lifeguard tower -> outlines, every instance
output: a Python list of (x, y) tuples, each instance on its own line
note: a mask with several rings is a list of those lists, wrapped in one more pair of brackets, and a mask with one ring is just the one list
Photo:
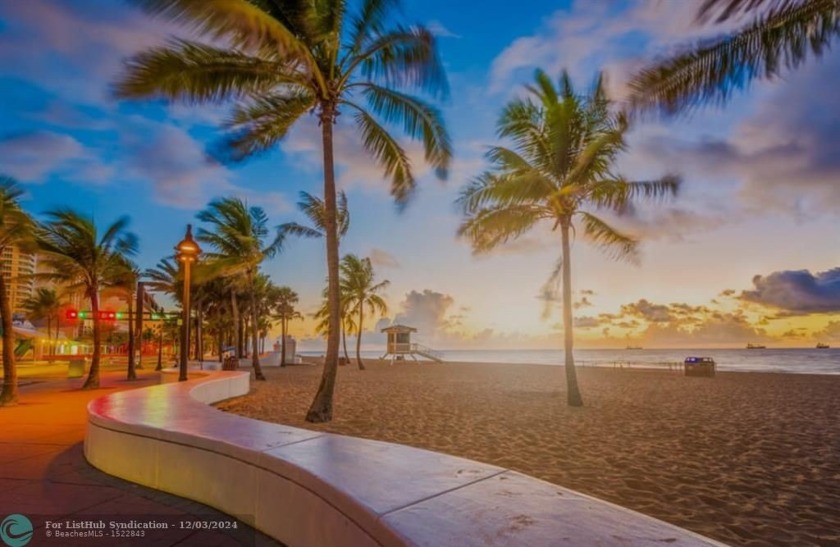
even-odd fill
[(392, 365), (395, 359), (400, 360), (404, 360), (406, 355), (410, 355), (416, 362), (417, 355), (433, 361), (442, 362), (442, 354), (432, 349), (417, 343), (412, 343), (410, 338), (412, 332), (417, 332), (417, 329), (409, 326), (395, 324), (380, 331), (387, 334), (387, 340), (386, 353), (381, 357), (383, 359), (390, 355)]

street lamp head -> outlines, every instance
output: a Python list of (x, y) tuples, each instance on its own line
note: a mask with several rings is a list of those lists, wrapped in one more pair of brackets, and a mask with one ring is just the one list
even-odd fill
[(192, 236), (191, 224), (188, 224), (185, 238), (175, 246), (177, 260), (187, 262), (191, 262), (195, 260), (201, 252), (201, 249)]

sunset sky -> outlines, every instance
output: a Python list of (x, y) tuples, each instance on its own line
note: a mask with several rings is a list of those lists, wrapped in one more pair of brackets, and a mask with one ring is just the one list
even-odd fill
[[(680, 196), (671, 202), (638, 208), (615, 224), (643, 241), (640, 264), (615, 262), (578, 240), (572, 254), (578, 347), (739, 347), (749, 342), (778, 346), (812, 346), (818, 341), (840, 344), (840, 69), (840, 53), (833, 52), (778, 81), (756, 85), (722, 109), (707, 109), (670, 122), (645, 121), (634, 126), (618, 168), (630, 178), (650, 178), (673, 172), (684, 177)], [(453, 203), (460, 189), (485, 167), (485, 147), (496, 144), (495, 125), (500, 108), (541, 68), (554, 77), (567, 67), (579, 89), (588, 87), (598, 69), (607, 70), (610, 94), (620, 101), (632, 70), (686, 42), (722, 31), (695, 23), (696, 2), (644, 0), (555, 1), (531, 0), (517, 4), (518, 12), (502, 0), (405, 1), (405, 21), (424, 23), (436, 33), (450, 81), (451, 97), (441, 106), (454, 142), (455, 157), (448, 181), (440, 184), (421, 163), (419, 191), (405, 212), (397, 212), (379, 169), (363, 152), (356, 132), (340, 119), (335, 140), (340, 186), (348, 192), (352, 223), (341, 250), (372, 258), (379, 279), (391, 280), (386, 295), (391, 310), (380, 326), (395, 320), (419, 328), (418, 340), (438, 348), (545, 348), (561, 346), (558, 302), (544, 319), (540, 291), (559, 255), (559, 235), (538, 230), (488, 256), (477, 257), (455, 234), (461, 218)], [(142, 245), (138, 263), (147, 268), (169, 254), (199, 210), (215, 197), (236, 195), (264, 208), (274, 224), (305, 220), (295, 208), (299, 190), (322, 194), (320, 135), (314, 116), (304, 120), (277, 151), (234, 167), (209, 162), (204, 151), (216, 141), (229, 108), (116, 101), (109, 92), (124, 59), (178, 31), (116, 0), (31, 0), (0, 3), (0, 172), (17, 178), (30, 194), (24, 206), (36, 215), (64, 204), (93, 215), (101, 226), (127, 214)], [(289, 240), (282, 254), (263, 267), (276, 284), (292, 286), (301, 296), (300, 310), (310, 314), (318, 305), (325, 276), (323, 241)], [(293, 333), (315, 349), (311, 319), (292, 323)]]

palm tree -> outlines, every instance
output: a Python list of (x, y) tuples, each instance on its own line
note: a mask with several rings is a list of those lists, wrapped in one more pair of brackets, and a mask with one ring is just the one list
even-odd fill
[(276, 301), (274, 308), (275, 313), (274, 317), (280, 321), (281, 327), (281, 352), (280, 367), (286, 367), (286, 339), (289, 321), (296, 319), (302, 319), (303, 317), (295, 308), (295, 304), (297, 304), (299, 299), (298, 294), (288, 286), (282, 286), (278, 288)]
[[(128, 314), (128, 349), (127, 380), (137, 380), (136, 370), (135, 349), (137, 342), (136, 338), (140, 333), (135, 332), (134, 308), (138, 283), (141, 273), (137, 264), (126, 257), (120, 257), (118, 268), (113, 273), (113, 278), (104, 281), (110, 286), (117, 288), (122, 292), (127, 302)], [(138, 309), (135, 313), (143, 313), (143, 309)]]
[(675, 193), (679, 184), (677, 177), (669, 176), (656, 181), (630, 182), (610, 170), (617, 155), (625, 148), (624, 139), (627, 123), (623, 115), (612, 114), (600, 75), (588, 96), (577, 96), (566, 71), (561, 76), (558, 89), (545, 73), (537, 70), (535, 84), (527, 87), (529, 97), (512, 101), (504, 108), (497, 125), (498, 136), (512, 141), (513, 148), (499, 146), (491, 147), (487, 154), (493, 168), (475, 179), (462, 191), (458, 201), (466, 215), (458, 234), (469, 239), (476, 253), (487, 252), (508, 241), (519, 237), (544, 220), (550, 223), (552, 231), (560, 230), (562, 246), (560, 263), (552, 276), (553, 282), (562, 269), (562, 293), (565, 358), (568, 404), (581, 407), (583, 401), (578, 387), (573, 357), (570, 236), (574, 230), (574, 220), (580, 218), (583, 237), (603, 250), (612, 251), (613, 258), (634, 258), (637, 241), (618, 231), (593, 212), (599, 209), (622, 211), (634, 197), (655, 198)]
[[(299, 193), (300, 199), (297, 204), (298, 208), (308, 217), (313, 226), (305, 226), (294, 222), (282, 224), (279, 228), (286, 234), (304, 237), (319, 238), (325, 236), (327, 221), (327, 210), (324, 201), (317, 197), (303, 191)], [(337, 214), (336, 218), (338, 227), (337, 231), (339, 242), (346, 234), (349, 228), (350, 218), (347, 199), (345, 192), (340, 190), (337, 197)]]
[(390, 282), (387, 280), (374, 284), (374, 274), (371, 262), (369, 258), (360, 259), (351, 253), (343, 257), (340, 267), (341, 292), (346, 300), (346, 308), (359, 315), (355, 328), (357, 334), (356, 347), (357, 361), (360, 371), (365, 369), (360, 353), (361, 342), (365, 313), (365, 307), (371, 313), (379, 312), (381, 315), (387, 313), (387, 305), (383, 298), (376, 293), (388, 286)]
[[(347, 298), (340, 291), (341, 315), (341, 328), (340, 332), (345, 362), (350, 362), (346, 337), (348, 332), (352, 332), (355, 328), (355, 324), (354, 319), (347, 308)], [(326, 337), (329, 330), (329, 302), (327, 298), (327, 287), (325, 287), (322, 296), (323, 298), (321, 307), (311, 316), (318, 321), (314, 327), (316, 332)]]
[(273, 238), (266, 243), (266, 239), (269, 235), (268, 218), (261, 207), (249, 207), (239, 198), (229, 197), (211, 201), (207, 209), (198, 213), (197, 218), (211, 225), (213, 231), (202, 228), (198, 230), (198, 239), (209, 244), (216, 250), (212, 253), (207, 253), (208, 258), (214, 263), (219, 275), (229, 277), (244, 273), (250, 296), (250, 321), (252, 341), (252, 364), (257, 380), (266, 380), (259, 363), (258, 332), (258, 310), (256, 296), (256, 277), (259, 266), (265, 259), (272, 257), (282, 249), (283, 235), (279, 229)]
[(717, 13), (717, 23), (740, 15), (758, 13), (751, 22), (732, 33), (684, 47), (678, 55), (655, 62), (638, 72), (631, 80), (630, 107), (637, 111), (657, 110), (667, 115), (683, 112), (708, 103), (724, 104), (731, 96), (733, 91), (747, 88), (753, 80), (770, 80), (801, 65), (809, 56), (820, 57), (829, 49), (832, 41), (840, 35), (840, 0), (706, 0), (700, 8), (699, 18), (704, 19)]
[[(7, 176), (0, 175), (0, 253), (13, 246), (25, 248), (31, 243), (34, 223), (31, 217), (20, 206), (19, 201), (24, 192), (15, 180)], [(4, 374), (2, 392), (0, 392), (0, 406), (16, 404), (18, 399), (17, 372), (14, 352), (15, 338), (13, 329), (12, 310), (4, 277), (0, 274), (0, 324), (2, 328), (2, 340), (3, 346), (2, 353)]]
[(65, 284), (72, 288), (81, 288), (90, 301), (93, 323), (93, 353), (90, 371), (82, 389), (99, 388), (99, 370), (101, 354), (101, 323), (99, 315), (99, 293), (101, 288), (124, 268), (125, 258), (135, 254), (137, 249), (137, 239), (135, 235), (126, 231), (129, 220), (125, 216), (112, 224), (100, 235), (93, 219), (70, 209), (59, 209), (46, 213), (47, 221), (39, 226), (36, 234), (39, 249), (50, 272), (45, 277)]
[(333, 140), (334, 126), (341, 111), (350, 113), (363, 144), (391, 180), (391, 193), (400, 207), (406, 206), (417, 184), (408, 154), (385, 126), (399, 126), (409, 137), (422, 141), (426, 159), (441, 179), (445, 178), (451, 155), (450, 141), (438, 110), (406, 92), (417, 88), (437, 97), (446, 96), (448, 86), (433, 34), (422, 26), (389, 25), (400, 7), (398, 1), (365, 0), (349, 5), (342, 0), (311, 2), (232, 0), (134, 0), (135, 4), (176, 22), (191, 24), (192, 28), (226, 47), (216, 47), (184, 39), (140, 53), (127, 64), (127, 72), (115, 88), (119, 96), (129, 98), (162, 98), (192, 102), (238, 101), (228, 128), (233, 132), (225, 145), (231, 159), (241, 159), (273, 148), (306, 113), (315, 112), (321, 129), (324, 169), (324, 201), (326, 209), (326, 254), (330, 311), (325, 365), (320, 386), (305, 419), (311, 422), (331, 421), (339, 342), (340, 314), (338, 271), (339, 258)]
[[(55, 320), (56, 328), (56, 340), (58, 339), (59, 319), (62, 304), (60, 299), (56, 290), (52, 288), (42, 287), (37, 289), (35, 294), (27, 298), (22, 304), (22, 308), (29, 312), (29, 317), (34, 320), (46, 320), (47, 324), (47, 338), (49, 342), (53, 339), (52, 332), (53, 319)], [(54, 352), (54, 345), (50, 344), (49, 355), (52, 356)]]

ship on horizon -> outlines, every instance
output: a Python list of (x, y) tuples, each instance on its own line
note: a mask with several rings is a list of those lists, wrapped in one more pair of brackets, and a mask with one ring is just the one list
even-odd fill
[(766, 346), (764, 345), (754, 344), (748, 343), (746, 347), (746, 349), (766, 349)]
[(829, 349), (830, 347), (828, 344), (824, 343), (817, 343), (816, 348), (817, 349)]

